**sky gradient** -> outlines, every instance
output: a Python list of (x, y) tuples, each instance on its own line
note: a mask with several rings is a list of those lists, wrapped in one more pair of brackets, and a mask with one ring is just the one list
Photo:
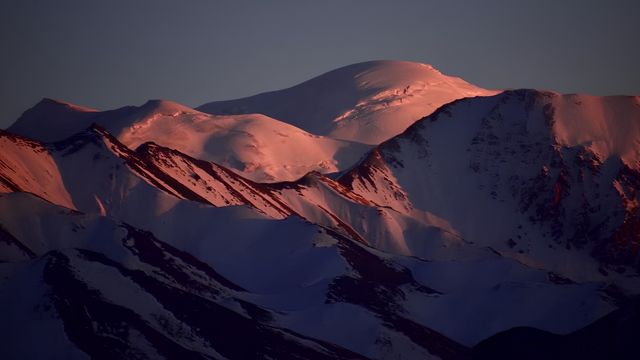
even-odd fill
[(605, 95), (621, 94), (640, 95), (640, 46), (640, 1), (548, 1), (418, 1), (322, 1), (112, 0), (8, 0), (0, 3), (0, 128), (6, 128), (25, 110), (46, 96), (100, 109), (143, 104), (147, 99), (164, 98), (195, 106), (214, 100), (225, 100), (288, 87), (340, 66), (374, 59), (396, 59), (429, 63), (446, 74), (458, 76), (485, 88), (537, 88), (569, 93), (577, 92)]

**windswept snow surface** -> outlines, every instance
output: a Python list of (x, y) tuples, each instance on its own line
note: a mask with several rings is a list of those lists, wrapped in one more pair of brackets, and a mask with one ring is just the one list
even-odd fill
[(56, 101), (45, 99), (28, 111), (10, 127), (9, 131), (43, 141), (61, 141), (96, 123), (114, 135), (125, 145), (133, 149), (146, 142), (153, 142), (182, 152), (190, 156), (219, 163), (250, 179), (267, 182), (294, 180), (311, 171), (330, 173), (345, 169), (357, 162), (370, 146), (311, 134), (286, 123), (258, 114), (231, 116), (214, 116), (200, 112), (174, 102), (163, 100), (152, 100), (138, 107), (130, 106), (114, 110), (99, 112)]
[(377, 144), (402, 132), (416, 120), (429, 114), (439, 107), (458, 98), (494, 95), (497, 91), (483, 89), (470, 84), (459, 78), (445, 75), (430, 65), (403, 61), (372, 61), (352, 65), (337, 69), (287, 89), (265, 93), (242, 99), (212, 102), (199, 106), (198, 110), (213, 114), (238, 114), (261, 113), (288, 123), (315, 134), (369, 144)]

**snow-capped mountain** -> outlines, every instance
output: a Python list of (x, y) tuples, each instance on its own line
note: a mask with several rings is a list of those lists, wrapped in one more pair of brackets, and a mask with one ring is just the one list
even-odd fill
[[(431, 114), (428, 85), (418, 94), (407, 90), (402, 102), (381, 110), (372, 99), (399, 84), (435, 83), (444, 76), (428, 66), (398, 62), (372, 62), (339, 69), (293, 88), (237, 101), (280, 109), (281, 99), (308, 91), (326, 113), (344, 111), (348, 98), (330, 98), (328, 90), (346, 87), (361, 105), (347, 123), (366, 137), (366, 124), (385, 123), (425, 110), (405, 125), (388, 125), (383, 143), (372, 146), (342, 140), (329, 128), (310, 135), (308, 125), (322, 122), (311, 116), (296, 124), (284, 114), (211, 115), (168, 101), (151, 101), (142, 106), (101, 112), (47, 99), (28, 111), (7, 131), (0, 131), (0, 335), (4, 358), (314, 358), (435, 359), (500, 358), (525, 354), (523, 349), (552, 358), (587, 349), (582, 342), (592, 342), (595, 355), (617, 348), (596, 339), (611, 339), (608, 332), (629, 343), (625, 333), (636, 327), (637, 297), (640, 293), (638, 219), (640, 100), (637, 96), (597, 97), (528, 90), (476, 93), (444, 105)], [(290, 111), (304, 115), (302, 97)], [(330, 167), (317, 167), (319, 161), (334, 161)], [(445, 99), (432, 92), (434, 104)]]
[(357, 162), (371, 146), (314, 135), (290, 125), (263, 115), (255, 114), (232, 116), (214, 116), (200, 112), (174, 102), (162, 100), (152, 100), (138, 107), (132, 106), (106, 111), (97, 111), (50, 99), (45, 99), (26, 112), (8, 130), (13, 133), (48, 142), (63, 140), (97, 123), (118, 138), (120, 142), (133, 149), (146, 142), (152, 142), (179, 150), (190, 156), (219, 163), (253, 180), (267, 182), (294, 180), (311, 171), (330, 173), (346, 169)]
[[(33, 165), (43, 163), (47, 165), (31, 169), (29, 174), (36, 179), (50, 176), (56, 179), (64, 179), (65, 183), (39, 188), (18, 177), (8, 169), (0, 172), (6, 190), (30, 192), (50, 201), (87, 213), (92, 213), (124, 219), (136, 225), (142, 207), (172, 208), (178, 200), (183, 200), (220, 207), (245, 205), (270, 218), (279, 219), (294, 215), (314, 223), (329, 227), (338, 232), (380, 249), (395, 253), (430, 258), (436, 253), (446, 252), (448, 247), (460, 243), (460, 237), (448, 226), (447, 222), (432, 215), (416, 211), (406, 214), (387, 208), (380, 207), (349, 191), (337, 182), (318, 173), (311, 173), (297, 181), (271, 184), (260, 184), (244, 178), (219, 165), (190, 157), (178, 151), (150, 143), (142, 144), (136, 151), (130, 150), (101, 128), (95, 125), (63, 141), (50, 144), (42, 144), (7, 133), (0, 134), (0, 139), (11, 143), (28, 144), (6, 155), (30, 154), (33, 147), (39, 148), (43, 158), (56, 163), (50, 164), (44, 161), (33, 161)], [(0, 162), (12, 163), (14, 157), (0, 155)], [(424, 242), (426, 236), (432, 241)]]
[(464, 97), (492, 95), (497, 92), (478, 88), (458, 78), (443, 75), (429, 65), (394, 61), (377, 61), (352, 65), (320, 76), (292, 88), (236, 101), (211, 103), (201, 106), (198, 111), (177, 103), (165, 100), (152, 100), (140, 106), (130, 106), (108, 111), (99, 111), (47, 98), (27, 111), (8, 131), (42, 141), (58, 141), (77, 133), (95, 123), (106, 129), (128, 147), (133, 148), (150, 141), (179, 150), (190, 156), (219, 163), (250, 179), (263, 182), (292, 181), (311, 171), (330, 173), (344, 170), (354, 165), (371, 146), (400, 133), (417, 119), (429, 114), (438, 107), (453, 100)]
[[(532, 90), (510, 91), (491, 97), (460, 100), (442, 107), (434, 114), (417, 122), (401, 135), (380, 145), (362, 163), (339, 179), (346, 187), (380, 205), (386, 205), (403, 212), (414, 208), (435, 214), (445, 219), (468, 241), (491, 246), (519, 260), (548, 266), (577, 278), (589, 273), (582, 263), (567, 261), (567, 252), (574, 254), (579, 248), (608, 263), (639, 267), (638, 240), (634, 232), (637, 216), (638, 152), (640, 105), (637, 97), (597, 97), (578, 95), (562, 95)], [(595, 273), (604, 272), (595, 261), (590, 268)]]
[(129, 147), (134, 148), (143, 143), (151, 141), (170, 148), (179, 149), (186, 154), (198, 158), (215, 162), (234, 169), (242, 175), (258, 181), (266, 182), (294, 180), (311, 171), (329, 173), (342, 170), (354, 164), (370, 148), (365, 145), (314, 135), (290, 125), (263, 115), (256, 114), (233, 116), (212, 116), (165, 101), (145, 103), (141, 108), (152, 107), (148, 115), (143, 116), (127, 127), (117, 132), (118, 139)]
[(444, 75), (430, 65), (403, 61), (372, 61), (352, 65), (337, 69), (287, 89), (265, 93), (242, 99), (212, 102), (199, 106), (198, 110), (213, 114), (242, 114), (261, 113), (288, 123), (315, 134), (368, 144), (377, 144), (401, 133), (416, 120), (431, 113), (440, 106), (460, 98), (494, 95), (497, 91), (483, 89), (466, 82), (460, 78)]

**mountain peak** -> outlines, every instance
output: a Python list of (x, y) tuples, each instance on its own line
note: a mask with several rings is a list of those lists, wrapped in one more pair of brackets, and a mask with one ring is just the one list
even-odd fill
[(389, 60), (377, 60), (353, 64), (330, 71), (295, 86), (282, 90), (260, 94), (242, 99), (207, 103), (196, 109), (200, 111), (219, 115), (260, 113), (281, 120), (315, 134), (368, 144), (377, 144), (399, 134), (415, 121), (429, 114), (439, 107), (454, 100), (466, 97), (495, 95), (497, 91), (482, 89), (459, 78), (445, 75), (431, 65), (405, 61)]
[(169, 114), (184, 113), (196, 113), (198, 112), (188, 107), (178, 103), (170, 100), (158, 99), (151, 99), (146, 102), (137, 109), (148, 112), (153, 113)]
[(99, 113), (98, 111), (93, 109), (50, 98), (44, 98), (31, 108), (24, 112), (8, 129), (10, 132), (43, 141), (54, 141), (59, 140), (77, 132), (78, 128), (77, 123), (90, 123), (89, 119)]
[(99, 110), (91, 108), (78, 105), (72, 103), (57, 99), (46, 97), (44, 97), (33, 107), (30, 109), (36, 109), (45, 108), (48, 110), (56, 107), (69, 109), (74, 111), (85, 112), (95, 112)]

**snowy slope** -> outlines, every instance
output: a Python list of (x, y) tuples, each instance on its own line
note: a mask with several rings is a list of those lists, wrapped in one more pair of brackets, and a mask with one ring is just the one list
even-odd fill
[[(184, 199), (218, 207), (246, 205), (271, 218), (278, 219), (293, 215), (332, 229), (353, 239), (393, 253), (431, 258), (445, 255), (440, 252), (454, 252), (460, 240), (444, 220), (416, 211), (408, 215), (386, 208), (381, 208), (350, 192), (338, 183), (318, 173), (312, 173), (294, 182), (267, 184), (258, 184), (242, 177), (217, 164), (196, 159), (174, 150), (147, 142), (134, 151), (128, 149), (103, 129), (94, 126), (61, 142), (46, 145), (30, 142), (42, 149), (43, 156), (49, 156), (57, 162), (48, 168), (44, 166), (36, 167), (40, 162), (32, 161), (31, 175), (36, 178), (54, 174), (65, 181), (57, 192), (34, 191), (47, 200), (62, 205), (66, 204), (48, 193), (64, 192), (65, 186), (70, 187), (75, 208), (85, 212), (117, 217), (138, 225), (130, 216), (140, 213), (142, 206), (152, 211), (143, 211), (156, 217), (180, 203)], [(5, 169), (0, 175), (13, 173)]]
[[(0, 271), (10, 273), (0, 283), (3, 318), (12, 320), (0, 325), (0, 332), (20, 344), (30, 341), (31, 332), (9, 332), (24, 325), (18, 319), (30, 319), (29, 327), (37, 327), (52, 317), (58, 330), (44, 330), (60, 334), (63, 327), (69, 343), (90, 354), (107, 337), (110, 329), (130, 335), (111, 351), (133, 351), (148, 355), (168, 350), (167, 339), (195, 352), (226, 355), (255, 350), (264, 341), (284, 341), (269, 334), (271, 330), (288, 329), (292, 343), (280, 345), (297, 354), (296, 342), (321, 344), (326, 350), (340, 353), (340, 347), (373, 358), (458, 358), (467, 350), (456, 341), (470, 346), (497, 332), (519, 325), (534, 326), (552, 332), (569, 332), (588, 324), (614, 308), (603, 284), (562, 282), (544, 271), (531, 268), (486, 250), (464, 260), (423, 261), (412, 257), (392, 256), (361, 245), (336, 233), (297, 219), (275, 220), (253, 216), (241, 207), (214, 208), (178, 207), (160, 215), (144, 213), (129, 215), (130, 219), (146, 226), (151, 232), (142, 231), (109, 218), (69, 211), (27, 194), (15, 193), (0, 197), (0, 225), (31, 254), (0, 265)], [(220, 333), (234, 323), (257, 343), (237, 342)], [(33, 308), (25, 308), (15, 301), (16, 287), (21, 295), (31, 291), (30, 299), (42, 304), (32, 316)], [(81, 337), (76, 329), (89, 319), (100, 326)], [(197, 321), (204, 313), (226, 321)], [(177, 293), (187, 306), (177, 306), (170, 294)], [(189, 316), (188, 307), (201, 316)], [(4, 316), (17, 310), (21, 316)], [(3, 254), (9, 244), (1, 242)], [(121, 321), (131, 325), (122, 329)], [(103, 316), (110, 307), (110, 317)]]
[(313, 223), (328, 227), (354, 240), (394, 254), (415, 256), (427, 259), (461, 258), (466, 255), (462, 240), (446, 221), (431, 214), (416, 211), (406, 214), (387, 207), (380, 207), (350, 191), (337, 182), (318, 173), (311, 173), (295, 182), (273, 184), (266, 188), (270, 195), (287, 205), (291, 212)]
[(77, 210), (88, 213), (122, 217), (129, 213), (136, 213), (142, 211), (157, 211), (162, 208), (162, 204), (186, 199), (203, 203), (208, 202), (184, 186), (171, 179), (139, 159), (134, 152), (125, 147), (103, 130), (96, 127), (92, 127), (65, 140), (47, 145), (57, 165), (66, 188), (70, 189), (70, 194)]
[[(33, 193), (53, 203), (88, 213), (124, 218), (131, 214), (148, 212), (154, 216), (184, 202), (190, 206), (211, 205), (215, 206), (246, 205), (262, 213), (278, 219), (290, 215), (285, 206), (263, 195), (256, 189), (257, 185), (224, 168), (211, 163), (191, 158), (183, 154), (150, 143), (143, 146), (137, 152), (125, 147), (103, 129), (93, 126), (63, 141), (45, 144), (8, 134), (2, 138), (6, 143), (0, 157), (1, 162), (8, 165), (0, 169), (0, 176), (5, 184), (2, 192), (25, 191)], [(20, 167), (27, 165), (26, 170)]]
[(152, 100), (138, 107), (130, 106), (114, 110), (99, 112), (45, 99), (28, 111), (10, 127), (9, 131), (42, 141), (60, 141), (89, 127), (94, 123), (99, 125), (115, 136), (124, 144), (133, 149), (146, 142), (153, 142), (182, 152), (190, 156), (219, 163), (253, 180), (271, 182), (297, 179), (310, 171), (329, 173), (345, 169), (353, 165), (371, 147), (364, 145), (313, 135), (290, 125), (263, 115), (254, 114), (237, 116), (214, 116), (202, 113), (171, 101)]
[(0, 130), (0, 192), (7, 192), (18, 191), (29, 192), (66, 207), (74, 208), (73, 203), (60, 175), (57, 165), (48, 150), (40, 143)]
[[(196, 159), (177, 151), (146, 142), (134, 152), (120, 143), (103, 129), (94, 126), (61, 142), (39, 146), (55, 160), (54, 173), (66, 183), (59, 186), (64, 192), (65, 186), (70, 187), (75, 208), (85, 212), (113, 216), (138, 225), (130, 216), (139, 213), (143, 206), (152, 211), (143, 211), (157, 217), (185, 199), (218, 207), (246, 205), (271, 218), (280, 219), (294, 214), (310, 222), (330, 228), (347, 237), (392, 253), (430, 258), (463, 256), (464, 250), (460, 250), (461, 239), (444, 220), (432, 215), (416, 211), (406, 214), (388, 208), (380, 207), (349, 191), (337, 182), (317, 173), (311, 173), (294, 182), (260, 184), (244, 178), (217, 164)], [(53, 171), (46, 167), (35, 168), (37, 162), (33, 162), (32, 175), (42, 177)], [(54, 203), (65, 205), (42, 189), (42, 197)]]
[(213, 114), (241, 114), (260, 113), (281, 120), (312, 133), (369, 144), (377, 144), (402, 132), (416, 120), (429, 114), (442, 105), (459, 98), (492, 95), (497, 92), (479, 88), (459, 78), (444, 75), (430, 65), (399, 61), (372, 61), (352, 65), (337, 69), (290, 88), (236, 100), (212, 102), (200, 106), (198, 110)]
[[(244, 290), (192, 256), (156, 239), (152, 234), (107, 218), (71, 213), (28, 195), (17, 193), (0, 197), (0, 207), (7, 207), (7, 201), (18, 208), (14, 214), (2, 213), (1, 224), (34, 253), (35, 260), (21, 262), (11, 276), (0, 285), (3, 321), (0, 330), (3, 340), (3, 355), (11, 357), (29, 358), (70, 356), (76, 358), (92, 357), (193, 358), (227, 358), (268, 357), (281, 358), (292, 354), (297, 358), (363, 358), (357, 354), (331, 344), (306, 337), (274, 325), (275, 313), (245, 301)], [(26, 213), (33, 219), (29, 224), (19, 220)], [(24, 306), (22, 299), (27, 299), (34, 307)], [(36, 342), (39, 346), (25, 346)]]
[(381, 145), (362, 163), (340, 179), (341, 183), (363, 197), (404, 212), (414, 208), (432, 213), (446, 220), (468, 241), (492, 246), (505, 254), (537, 267), (545, 267), (574, 278), (597, 278), (607, 272), (588, 255), (610, 264), (638, 265), (638, 238), (632, 234), (637, 225), (637, 219), (638, 151), (640, 108), (637, 97), (596, 97), (524, 90), (517, 90), (490, 97), (459, 100), (440, 109), (434, 114), (418, 122), (401, 135)]
[(263, 115), (213, 116), (194, 111), (186, 112), (175, 111), (175, 103), (161, 102), (151, 116), (144, 117), (131, 126), (121, 131), (117, 137), (122, 142), (133, 149), (140, 144), (149, 141), (177, 150), (194, 157), (215, 162), (235, 170), (244, 176), (254, 180), (271, 182), (297, 179), (310, 171), (317, 171), (328, 173), (345, 169), (355, 163), (370, 148), (363, 145), (313, 135), (295, 127)]
[[(33, 253), (34, 260), (23, 260), (9, 278), (0, 283), (0, 297), (5, 305), (0, 310), (6, 320), (0, 327), (1, 336), (16, 341), (7, 350), (11, 355), (23, 353), (17, 345), (34, 340), (30, 332), (12, 330), (49, 324), (55, 318), (56, 335), (64, 328), (67, 348), (74, 347), (93, 356), (101, 349), (95, 344), (109, 344), (109, 338), (118, 340), (105, 351), (114, 356), (137, 354), (147, 357), (184, 355), (237, 358), (261, 356), (307, 358), (363, 358), (357, 352), (376, 357), (381, 350), (391, 356), (432, 358), (429, 351), (454, 353), (466, 351), (463, 347), (419, 324), (406, 319), (393, 308), (376, 304), (395, 303), (403, 285), (422, 291), (409, 274), (398, 265), (392, 267), (378, 260), (366, 250), (350, 244), (346, 239), (299, 220), (273, 221), (251, 226), (240, 218), (231, 224), (234, 230), (212, 242), (210, 236), (217, 236), (210, 230), (197, 240), (185, 232), (179, 237), (166, 234), (167, 238), (183, 247), (198, 246), (207, 250), (202, 262), (187, 253), (157, 239), (152, 234), (106, 218), (69, 212), (27, 194), (15, 193), (0, 197), (0, 208), (19, 205), (13, 214), (2, 212), (0, 224)], [(321, 306), (316, 311), (329, 314), (348, 304), (368, 325), (373, 325), (376, 331), (367, 333), (363, 344), (349, 343), (362, 328), (344, 319), (326, 318), (331, 323), (315, 325), (316, 339), (301, 334), (311, 331), (295, 321), (300, 330), (286, 328), (299, 313), (289, 314), (292, 304), (309, 307), (309, 302)], [(349, 297), (350, 286), (368, 290), (373, 284), (372, 273), (392, 276), (377, 283), (384, 291), (381, 295), (362, 300)], [(354, 349), (350, 351), (318, 338), (330, 338), (332, 326), (339, 326), (349, 336), (335, 342)], [(30, 299), (42, 305), (35, 310), (22, 307), (13, 295), (31, 293)], [(258, 303), (274, 301), (274, 295), (280, 299), (274, 303), (290, 308), (272, 311)], [(215, 209), (225, 213), (211, 219), (221, 224), (229, 222), (230, 209)], [(377, 341), (387, 343), (386, 336), (406, 341), (393, 347), (376, 345)], [(46, 344), (55, 356), (61, 355), (60, 344)], [(398, 326), (401, 322), (414, 324), (410, 331)], [(29, 213), (33, 221), (27, 224), (19, 219)], [(247, 252), (246, 246), (262, 255), (258, 257)], [(361, 259), (367, 259), (368, 266), (362, 269)], [(210, 264), (221, 267), (223, 273), (218, 273)], [(32, 320), (27, 324), (19, 322), (20, 317)], [(298, 257), (285, 257), (293, 251), (297, 251)], [(295, 236), (287, 238), (280, 235), (283, 231)], [(5, 316), (19, 310), (18, 316)], [(201, 215), (195, 223), (203, 224)], [(388, 319), (384, 324), (378, 317)]]

